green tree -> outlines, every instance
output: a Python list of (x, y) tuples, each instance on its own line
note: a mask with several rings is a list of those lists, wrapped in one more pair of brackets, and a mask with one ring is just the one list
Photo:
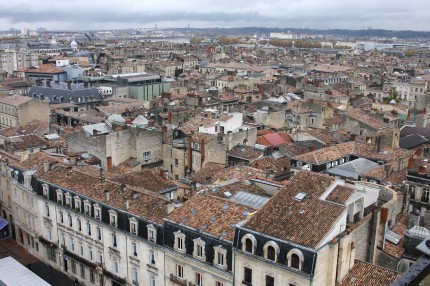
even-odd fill
[(396, 89), (397, 88), (391, 87), (389, 91), (389, 96), (383, 99), (383, 102), (387, 104), (389, 104), (393, 99), (396, 103), (400, 103), (401, 101), (401, 97), (399, 93)]

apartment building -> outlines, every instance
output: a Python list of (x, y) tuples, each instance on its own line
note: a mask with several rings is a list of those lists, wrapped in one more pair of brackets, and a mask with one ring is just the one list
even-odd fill
[(49, 103), (46, 101), (40, 100), (18, 95), (13, 95), (0, 99), (0, 127), (5, 128), (15, 127), (19, 125), (24, 125), (34, 120), (38, 120), (46, 122), (49, 122), (50, 114)]
[(12, 51), (0, 53), (0, 72), (5, 73), (12, 75), (15, 70), (25, 68), (33, 67), (38, 66), (38, 54), (34, 53), (26, 52), (21, 52)]

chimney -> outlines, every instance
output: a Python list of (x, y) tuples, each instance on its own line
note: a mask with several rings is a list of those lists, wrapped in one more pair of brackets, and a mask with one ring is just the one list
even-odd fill
[(49, 162), (45, 162), (44, 165), (44, 172), (46, 172), (50, 171), (50, 163)]
[(128, 197), (124, 197), (124, 205), (126, 210), (129, 210), (129, 201)]
[(381, 208), (381, 221), (384, 222), (384, 223), (388, 221), (388, 209), (384, 207), (385, 208)]
[(169, 111), (168, 114), (168, 124), (172, 124), (172, 112)]
[(382, 137), (383, 139), (382, 135), (377, 135), (375, 139), (375, 152), (378, 153), (382, 152), (383, 150)]
[(46, 85), (47, 87), (51, 87), (51, 79), (46, 79)]
[(309, 152), (311, 152), (315, 151), (315, 147), (312, 143), (311, 146), (309, 148)]
[(426, 166), (419, 166), (418, 173), (420, 174), (424, 174), (426, 171)]
[(159, 173), (160, 177), (163, 178), (164, 178), (164, 169), (162, 168), (160, 168)]
[(107, 169), (109, 172), (112, 171), (113, 167), (112, 158), (110, 155), (108, 158), (107, 156)]
[(167, 126), (163, 125), (162, 127), (163, 135), (163, 141), (166, 141), (167, 139)]
[(384, 168), (386, 175), (387, 173), (387, 176), (391, 174), (392, 170), (392, 166), (388, 164), (386, 164), (385, 166), (384, 164)]
[(203, 163), (205, 159), (205, 142), (203, 138), (201, 141), (200, 152), (201, 150), (201, 167), (203, 167)]
[(423, 156), (423, 152), (422, 148), (417, 148), (415, 153), (417, 157), (422, 157)]
[(100, 182), (104, 182), (105, 180), (104, 173), (104, 169), (102, 168), (100, 168)]
[(192, 151), (191, 147), (192, 143), (192, 135), (188, 135), (188, 140), (187, 138), (188, 144), (187, 148), (188, 148), (187, 152), (188, 160), (188, 174), (191, 175), (192, 169)]
[(72, 83), (69, 79), (69, 81), (67, 81), (67, 85), (69, 90), (73, 89), (72, 88)]
[(68, 166), (66, 169), (66, 173), (67, 175), (71, 175), (73, 171), (73, 167), (72, 166)]
[(104, 192), (104, 197), (106, 202), (109, 202), (110, 198), (110, 194), (109, 190), (106, 189)]
[(406, 168), (411, 169), (412, 169), (414, 165), (414, 161), (413, 158), (409, 158), (408, 163), (408, 167)]

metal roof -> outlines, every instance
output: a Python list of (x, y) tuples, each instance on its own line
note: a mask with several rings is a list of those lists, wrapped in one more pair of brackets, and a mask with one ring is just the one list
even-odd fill
[(387, 230), (385, 233), (385, 239), (392, 243), (396, 245), (398, 244), (401, 238), (401, 236), (390, 230)]
[(87, 133), (92, 136), (94, 134), (94, 130), (98, 131), (98, 134), (106, 134), (110, 132), (111, 130), (111, 128), (105, 123), (99, 123), (97, 124), (87, 125), (82, 127), (83, 130)]
[(267, 197), (265, 197), (253, 194), (248, 193), (243, 191), (240, 191), (228, 198), (229, 200), (246, 206), (253, 207), (259, 209), (263, 207), (267, 202), (270, 199)]
[(430, 236), (430, 231), (424, 227), (416, 226), (415, 226), (408, 230), (407, 231), (410, 235), (415, 237), (424, 239)]
[(423, 136), (418, 134), (411, 134), (400, 139), (399, 142), (399, 147), (402, 148), (406, 149), (413, 148), (422, 144), (427, 143), (428, 140)]
[(370, 160), (363, 158), (358, 158), (360, 159), (353, 160), (338, 166), (333, 167), (326, 170), (327, 173), (343, 177), (348, 178), (358, 179), (359, 175), (367, 171), (375, 168), (379, 166), (380, 165)]

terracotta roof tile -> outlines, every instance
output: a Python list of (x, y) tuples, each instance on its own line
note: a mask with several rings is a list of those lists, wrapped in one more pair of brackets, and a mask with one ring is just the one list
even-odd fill
[(389, 269), (379, 266), (357, 260), (355, 260), (354, 266), (351, 270), (346, 276), (341, 283), (336, 283), (336, 286), (384, 286), (391, 285), (397, 278), (401, 276), (401, 273), (393, 271)]
[(222, 198), (205, 195), (196, 195), (183, 204), (182, 206), (171, 213), (171, 214), (166, 218), (180, 224), (209, 234), (218, 237), (231, 241), (233, 240), (235, 229), (234, 225), (246, 219), (247, 219), (249, 214), (255, 211), (255, 209), (249, 207), (234, 203)]

